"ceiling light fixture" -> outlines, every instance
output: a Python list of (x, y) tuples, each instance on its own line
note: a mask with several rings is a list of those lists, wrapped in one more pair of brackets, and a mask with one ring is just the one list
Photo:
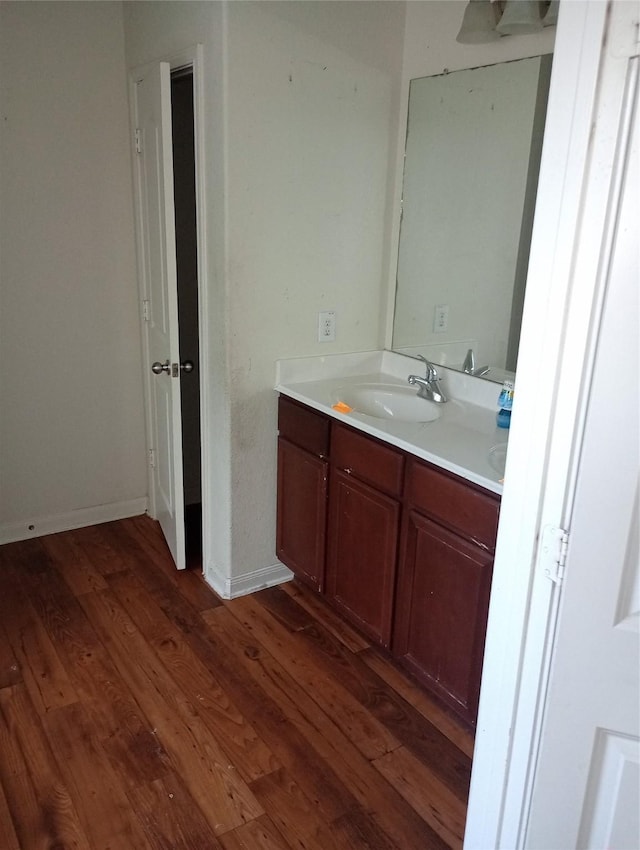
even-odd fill
[(557, 20), (559, 0), (469, 0), (465, 9), (462, 23), (456, 41), (463, 44), (476, 44), (492, 42), (505, 35), (520, 35), (540, 32), (544, 27), (555, 26)]
[(538, 0), (507, 0), (504, 10), (496, 29), (502, 35), (518, 35), (529, 34), (541, 31), (543, 27)]
[(465, 10), (461, 27), (456, 39), (457, 43), (472, 44), (486, 43), (499, 40), (500, 35), (496, 30), (497, 17), (494, 4), (488, 0), (469, 0)]

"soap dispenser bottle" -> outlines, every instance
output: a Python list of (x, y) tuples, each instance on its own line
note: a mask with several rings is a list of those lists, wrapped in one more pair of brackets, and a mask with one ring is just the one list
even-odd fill
[(505, 381), (501, 390), (498, 401), (497, 427), (508, 429), (510, 426), (510, 422), (514, 391), (514, 385), (512, 381)]

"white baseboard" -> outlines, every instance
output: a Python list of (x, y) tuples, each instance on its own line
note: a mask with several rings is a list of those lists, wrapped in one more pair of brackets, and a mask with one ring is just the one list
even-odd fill
[(204, 578), (219, 596), (225, 599), (231, 599), (289, 581), (293, 578), (293, 573), (281, 563), (276, 563), (239, 576), (230, 578), (221, 574), (213, 568), (209, 567), (204, 571)]
[(75, 529), (143, 514), (147, 511), (148, 503), (147, 496), (136, 499), (80, 509), (63, 514), (40, 517), (28, 518), (22, 521), (0, 524), (0, 545), (27, 539)]

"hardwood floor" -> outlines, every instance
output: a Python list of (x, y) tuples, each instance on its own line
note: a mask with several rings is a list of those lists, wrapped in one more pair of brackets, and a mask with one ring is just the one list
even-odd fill
[(462, 847), (473, 741), (469, 733), (310, 592), (293, 583), (231, 601), (221, 601), (195, 571), (176, 572), (156, 523), (141, 517), (0, 547), (0, 849), (5, 850), (319, 850), (424, 850)]

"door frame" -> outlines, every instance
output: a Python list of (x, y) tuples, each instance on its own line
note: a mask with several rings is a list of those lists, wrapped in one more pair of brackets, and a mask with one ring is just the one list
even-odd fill
[(517, 379), (497, 546), (465, 841), (465, 849), (523, 848), (539, 748), (561, 586), (548, 579), (542, 535), (546, 528), (569, 528), (589, 390), (606, 279), (602, 271), (611, 237), (610, 215), (617, 190), (618, 135), (625, 94), (619, 80), (603, 84), (601, 73), (605, 58), (627, 55), (633, 49), (633, 15), (639, 4), (618, 0), (562, 1), (560, 9), (527, 287)]
[[(201, 437), (200, 453), (202, 516), (207, 516), (211, 504), (210, 467), (208, 444), (202, 437), (209, 432), (207, 426), (210, 420), (211, 400), (209, 389), (210, 337), (206, 317), (208, 313), (208, 289), (205, 172), (204, 119), (204, 79), (203, 44), (195, 44), (175, 53), (158, 57), (156, 61), (132, 68), (129, 72), (129, 92), (132, 163), (136, 182), (135, 97), (136, 81), (159, 62), (168, 62), (171, 71), (190, 67), (193, 73), (196, 221), (198, 298), (200, 425)], [(145, 326), (142, 284), (143, 276), (143, 254), (141, 242), (142, 227), (141, 222), (142, 208), (135, 204), (139, 310), (141, 333), (146, 438), (147, 450), (148, 512), (151, 517), (156, 517), (156, 511), (150, 451), (153, 446), (151, 407), (151, 367)], [(210, 529), (203, 521), (202, 526), (202, 549), (203, 571), (211, 548)]]

